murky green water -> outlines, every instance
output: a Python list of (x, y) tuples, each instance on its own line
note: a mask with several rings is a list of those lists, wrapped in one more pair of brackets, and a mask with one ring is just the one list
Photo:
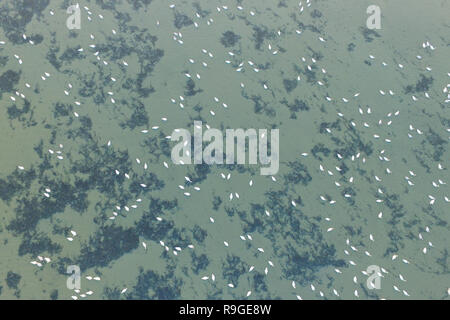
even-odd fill
[[(246, 299), (388, 299), (449, 299), (449, 176), (448, 172), (450, 120), (445, 88), (450, 81), (448, 1), (301, 1), (178, 1), (173, 3), (165, 1), (80, 1), (81, 29), (69, 30), (66, 25), (68, 1), (0, 1), (0, 74), (0, 242), (0, 299)], [(260, 176), (260, 165), (173, 165), (170, 154), (175, 143), (166, 138), (178, 127), (192, 131), (194, 119), (221, 130), (239, 128), (280, 129), (280, 171), (274, 176)], [(381, 7), (381, 30), (368, 30), (366, 7), (374, 4)], [(66, 287), (68, 265), (81, 267), (81, 288), (77, 292)], [(374, 264), (381, 273), (380, 289), (368, 289), (366, 269)]]

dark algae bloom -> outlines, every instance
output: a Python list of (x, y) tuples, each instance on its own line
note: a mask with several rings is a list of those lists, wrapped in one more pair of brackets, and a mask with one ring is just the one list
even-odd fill
[(448, 240), (450, 233), (449, 151), (450, 121), (448, 18), (450, 2), (441, 0), (439, 7), (419, 0), (400, 0), (378, 5), (356, 0), (340, 1), (173, 1), (134, 0), (108, 1), (4, 0), (0, 2), (0, 299), (92, 300), (170, 300), (423, 299), (448, 299)]

